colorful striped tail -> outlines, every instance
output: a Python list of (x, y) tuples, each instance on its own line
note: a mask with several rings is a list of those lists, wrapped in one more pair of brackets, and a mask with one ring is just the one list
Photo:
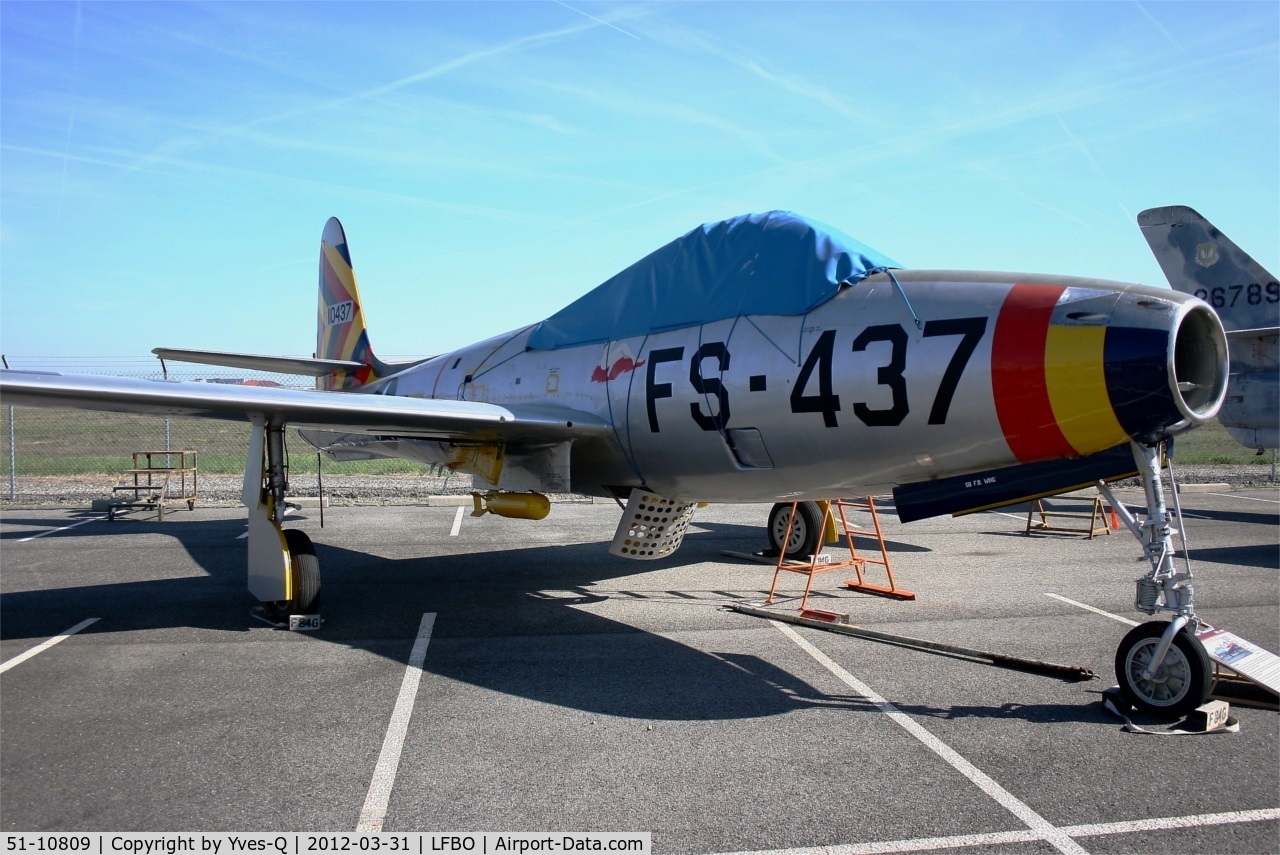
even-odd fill
[(345, 390), (357, 388), (390, 373), (389, 368), (374, 355), (370, 344), (355, 276), (343, 227), (337, 218), (331, 218), (326, 224), (322, 237), (319, 268), (319, 296), (316, 358), (356, 361), (364, 364), (361, 368), (324, 375), (316, 381), (319, 388), (327, 390)]

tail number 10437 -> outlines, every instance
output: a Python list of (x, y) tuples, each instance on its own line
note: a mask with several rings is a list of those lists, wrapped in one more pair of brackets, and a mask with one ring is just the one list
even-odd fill
[(326, 319), (328, 327), (347, 323), (353, 319), (355, 305), (353, 301), (345, 301), (345, 302), (329, 305), (327, 306)]

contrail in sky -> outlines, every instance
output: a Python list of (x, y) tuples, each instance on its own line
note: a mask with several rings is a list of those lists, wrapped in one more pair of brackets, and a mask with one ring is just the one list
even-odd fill
[(81, 2), (77, 0), (75, 7), (75, 16), (71, 84), (73, 88), (72, 96), (69, 100), (69, 115), (63, 154), (61, 182), (59, 190), (56, 218), (60, 222), (65, 196), (69, 164), (69, 157), (76, 116), (76, 101), (75, 88), (78, 77), (78, 60), (81, 31)]
[(1187, 53), (1185, 48), (1173, 35), (1166, 26), (1162, 24), (1144, 7), (1142, 3), (1135, 0), (1134, 4), (1138, 9), (1161, 33), (1173, 46), (1183, 53)]
[(640, 37), (613, 24), (572, 6), (562, 0), (554, 0), (560, 5), (574, 12), (584, 16), (600, 24), (608, 27), (640, 41)]
[(1068, 127), (1060, 114), (1055, 112), (1055, 117), (1062, 130), (1088, 161), (1096, 173), (1106, 186), (1129, 220), (1135, 220), (1134, 216), (1122, 200), (1114, 185), (1090, 150)]

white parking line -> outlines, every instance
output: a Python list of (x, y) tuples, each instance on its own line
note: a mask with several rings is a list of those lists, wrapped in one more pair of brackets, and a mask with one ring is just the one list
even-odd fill
[[(873, 842), (862, 844), (840, 844), (821, 847), (754, 851), (735, 855), (803, 855), (820, 852), (824, 855), (888, 855), (892, 853), (912, 853), (983, 846), (992, 846), (1031, 842), (1041, 839), (1034, 831), (1012, 831), (942, 837)], [(1259, 809), (1222, 813), (1061, 827), (1060, 831), (1072, 837), (1104, 836), (1167, 830), (1280, 820), (1280, 809)]]
[(427, 649), (437, 613), (424, 613), (416, 640), (411, 651), (399, 694), (356, 828), (357, 833), (380, 832), (384, 822), (418, 688)]
[(982, 513), (1004, 516), (1021, 521), (1025, 520), (1025, 515), (1008, 513), (999, 511), (989, 510)]
[(1034, 833), (1029, 839), (1045, 841), (1066, 855), (1087, 855), (1087, 851), (1060, 829), (1053, 825), (918, 723), (880, 696), (811, 644), (788, 625), (775, 621), (769, 621), (841, 681), (872, 703), (947, 763), (1020, 820)]
[(1241, 499), (1271, 503), (1280, 504), (1280, 500), (1269, 499), (1265, 498), (1245, 496), (1235, 494), (1217, 493), (1210, 493), (1209, 495), (1239, 499)]
[(459, 506), (456, 511), (455, 517), (450, 531), (448, 536), (456, 536), (459, 534), (460, 528), (463, 518), (465, 507)]
[(95, 517), (86, 519), (64, 526), (41, 532), (31, 536), (17, 540), (18, 543), (24, 543), (36, 539), (74, 528), (85, 524), (103, 519), (103, 517)]
[(1060, 601), (1131, 626), (1138, 626), (1138, 622), (1114, 614), (1062, 596), (1052, 593), (1047, 593), (1045, 595)]
[(0, 673), (3, 673), (9, 669), (37, 655), (47, 649), (84, 629), (100, 619), (95, 617), (86, 619), (65, 631), (45, 641), (33, 648), (0, 664)]

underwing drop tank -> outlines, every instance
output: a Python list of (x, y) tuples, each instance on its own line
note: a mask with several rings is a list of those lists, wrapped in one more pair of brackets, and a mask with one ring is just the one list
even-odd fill
[(550, 512), (550, 501), (545, 495), (530, 492), (526, 493), (491, 492), (486, 494), (472, 493), (474, 508), (472, 516), (482, 516), (486, 513), (492, 513), (499, 516), (516, 519), (539, 520), (544, 519)]

